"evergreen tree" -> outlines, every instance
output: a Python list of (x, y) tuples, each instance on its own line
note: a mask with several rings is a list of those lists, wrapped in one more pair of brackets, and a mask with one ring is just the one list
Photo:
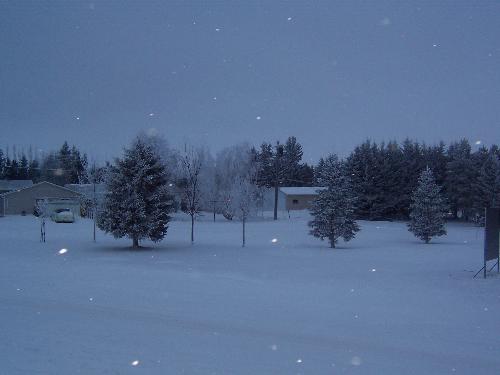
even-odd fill
[(38, 161), (36, 159), (32, 159), (29, 163), (28, 170), (28, 179), (30, 179), (35, 183), (39, 182), (40, 180), (40, 170)]
[(425, 163), (432, 171), (438, 185), (443, 186), (445, 182), (447, 165), (448, 160), (446, 154), (446, 145), (442, 141), (437, 145), (429, 147), (424, 145), (423, 147), (423, 151)]
[(484, 209), (488, 207), (497, 207), (500, 203), (498, 200), (500, 193), (500, 162), (493, 148), (489, 150), (490, 151), (483, 149), (474, 154), (476, 177), (473, 181), (473, 198), (474, 196), (473, 206), (475, 213), (478, 217), (484, 217)]
[(410, 220), (408, 224), (408, 229), (417, 237), (427, 243), (434, 237), (441, 236), (446, 234), (445, 225), (445, 219), (448, 208), (446, 203), (441, 193), (441, 189), (436, 183), (431, 169), (427, 168), (420, 175), (417, 188), (414, 192), (412, 198), (413, 202), (410, 207)]
[(423, 147), (417, 142), (411, 141), (410, 139), (406, 139), (402, 145), (402, 149), (403, 159), (401, 171), (402, 175), (402, 181), (400, 189), (400, 207), (399, 207), (401, 216), (407, 218), (409, 217), (409, 208), (411, 204), (412, 194), (418, 184), (418, 180), (419, 176), (426, 166), (423, 154)]
[(4, 156), (4, 154), (2, 149), (0, 149), (0, 179), (4, 179), (5, 177), (5, 172), (6, 160)]
[(448, 147), (448, 157), (446, 181), (445, 187), (447, 195), (452, 211), (457, 218), (460, 210), (467, 221), (473, 204), (473, 187), (472, 183), (477, 175), (474, 166), (471, 154), (471, 147), (468, 141), (464, 139), (459, 142), (453, 143)]
[(313, 166), (308, 165), (307, 163), (304, 163), (299, 166), (298, 177), (298, 182), (296, 182), (296, 186), (313, 186), (314, 184), (314, 174), (315, 172)]
[(270, 144), (264, 142), (261, 146), (261, 150), (258, 155), (259, 170), (257, 176), (257, 184), (260, 186), (264, 186), (268, 188), (274, 188), (274, 220), (277, 220), (279, 188), (286, 180), (289, 163), (285, 163), (284, 154), (284, 147), (278, 141), (274, 147)]
[(29, 177), (29, 165), (28, 160), (24, 154), (24, 152), (19, 162), (19, 173), (18, 175), (19, 179), (24, 180), (28, 179)]
[(345, 174), (344, 168), (342, 164), (335, 155), (331, 155), (323, 162), (322, 176), (319, 184), (327, 188), (320, 191), (317, 197), (312, 203), (311, 214), (314, 219), (308, 223), (311, 228), (310, 234), (321, 239), (328, 239), (332, 248), (335, 248), (339, 238), (343, 238), (346, 242), (355, 237), (356, 232), (360, 229), (354, 218), (355, 199), (352, 187), (349, 180)]
[(7, 168), (6, 175), (6, 179), (10, 180), (14, 180), (19, 179), (19, 165), (16, 159), (9, 160), (11, 159), (7, 158), (6, 165), (6, 170)]
[(283, 146), (283, 165), (282, 167), (284, 172), (283, 175), (282, 184), (285, 186), (298, 186), (302, 185), (301, 170), (301, 162), (303, 154), (302, 147), (295, 137), (291, 135)]
[(170, 218), (168, 214), (171, 209), (171, 199), (167, 187), (168, 177), (166, 169), (152, 148), (137, 139), (130, 149), (126, 149), (123, 160), (117, 159), (116, 165), (111, 168), (111, 172), (107, 184), (107, 193), (100, 213), (98, 217), (98, 225), (100, 229), (112, 234), (115, 238), (128, 237), (132, 239), (134, 248), (139, 247), (139, 241), (143, 239), (148, 238), (155, 242), (162, 240), (166, 234)]
[(382, 145), (380, 149), (380, 159), (379, 157), (380, 169), (382, 178), (380, 182), (382, 189), (383, 196), (376, 214), (384, 219), (396, 219), (402, 216), (401, 211), (402, 202), (401, 191), (403, 171), (403, 155), (399, 146), (395, 141), (387, 143), (387, 146)]

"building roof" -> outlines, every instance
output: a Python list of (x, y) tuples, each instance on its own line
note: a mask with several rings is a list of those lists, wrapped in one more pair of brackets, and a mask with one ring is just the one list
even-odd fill
[(82, 194), (78, 192), (72, 190), (59, 185), (57, 185), (47, 181), (43, 181), (36, 184), (32, 184), (31, 186), (24, 187), (24, 188), (13, 191), (5, 192), (7, 193), (0, 194), (1, 196), (5, 196), (19, 192), (19, 191), (34, 188), (40, 185), (49, 185), (55, 188), (65, 190), (74, 194), (77, 196), (81, 196)]
[(317, 195), (319, 190), (322, 190), (326, 188), (324, 187), (282, 187), (281, 186), (280, 191), (286, 195)]
[(0, 191), (8, 191), (19, 190), (33, 185), (33, 184), (32, 180), (0, 180)]

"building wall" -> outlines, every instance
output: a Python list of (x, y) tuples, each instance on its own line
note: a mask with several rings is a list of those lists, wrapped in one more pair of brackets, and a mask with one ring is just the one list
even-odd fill
[(46, 198), (74, 198), (78, 200), (79, 196), (77, 193), (46, 183), (42, 183), (25, 189), (5, 195), (3, 195), (5, 211), (6, 215), (20, 214), (24, 211), (28, 215), (33, 213), (35, 205), (37, 199)]
[(289, 210), (301, 210), (310, 208), (312, 202), (317, 195), (287, 195), (286, 198), (286, 209)]

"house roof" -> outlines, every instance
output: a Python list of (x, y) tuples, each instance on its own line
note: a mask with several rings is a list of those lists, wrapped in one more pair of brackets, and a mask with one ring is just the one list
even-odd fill
[(280, 191), (286, 195), (317, 195), (319, 190), (322, 190), (326, 188), (324, 187), (282, 187), (281, 186)]
[(32, 180), (0, 180), (0, 191), (10, 191), (22, 189), (33, 185), (33, 184)]
[(5, 196), (16, 193), (22, 190), (30, 189), (44, 184), (47, 185), (70, 192), (76, 195), (81, 196), (82, 194), (78, 192), (72, 190), (59, 185), (57, 185), (47, 181), (43, 181), (41, 182), (36, 184), (32, 184), (31, 186), (24, 187), (24, 188), (13, 191), (5, 192), (7, 193), (0, 194), (1, 196)]

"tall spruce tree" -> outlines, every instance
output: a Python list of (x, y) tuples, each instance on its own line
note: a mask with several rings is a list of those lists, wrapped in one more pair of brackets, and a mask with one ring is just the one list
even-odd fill
[(471, 147), (468, 140), (464, 139), (459, 142), (451, 143), (448, 149), (448, 157), (446, 181), (445, 185), (447, 194), (452, 211), (457, 218), (461, 211), (462, 216), (466, 221), (470, 215), (473, 204), (473, 182), (476, 176), (476, 172), (474, 168), (474, 164), (471, 153)]
[(332, 248), (335, 248), (339, 238), (343, 238), (346, 242), (355, 237), (356, 232), (360, 230), (354, 218), (355, 200), (352, 187), (348, 178), (345, 173), (343, 164), (338, 160), (337, 155), (330, 155), (323, 163), (321, 174), (320, 184), (327, 189), (319, 191), (317, 198), (312, 202), (311, 214), (314, 219), (308, 223), (311, 228), (310, 234), (321, 239), (328, 239)]
[(493, 148), (488, 151), (483, 149), (474, 154), (475, 164), (475, 170), (477, 175), (472, 184), (474, 193), (473, 196), (473, 206), (475, 213), (478, 217), (483, 217), (485, 208), (490, 207), (498, 207), (500, 203), (498, 199), (500, 195), (500, 162)]
[(446, 202), (441, 193), (441, 188), (436, 184), (434, 176), (431, 169), (427, 167), (421, 174), (418, 180), (418, 185), (416, 189), (413, 193), (412, 200), (413, 202), (410, 207), (410, 220), (408, 224), (408, 229), (418, 238), (428, 243), (433, 237), (446, 235), (445, 223), (445, 219), (448, 209)]
[(98, 217), (98, 225), (100, 229), (112, 234), (115, 238), (128, 237), (132, 239), (134, 248), (139, 247), (139, 241), (143, 239), (148, 238), (155, 242), (162, 240), (167, 232), (171, 207), (171, 198), (167, 187), (168, 175), (165, 167), (161, 162), (160, 158), (151, 147), (136, 139), (130, 149), (126, 149), (123, 160), (117, 159), (116, 165), (111, 168), (110, 175), (107, 182), (107, 193), (100, 213)]

